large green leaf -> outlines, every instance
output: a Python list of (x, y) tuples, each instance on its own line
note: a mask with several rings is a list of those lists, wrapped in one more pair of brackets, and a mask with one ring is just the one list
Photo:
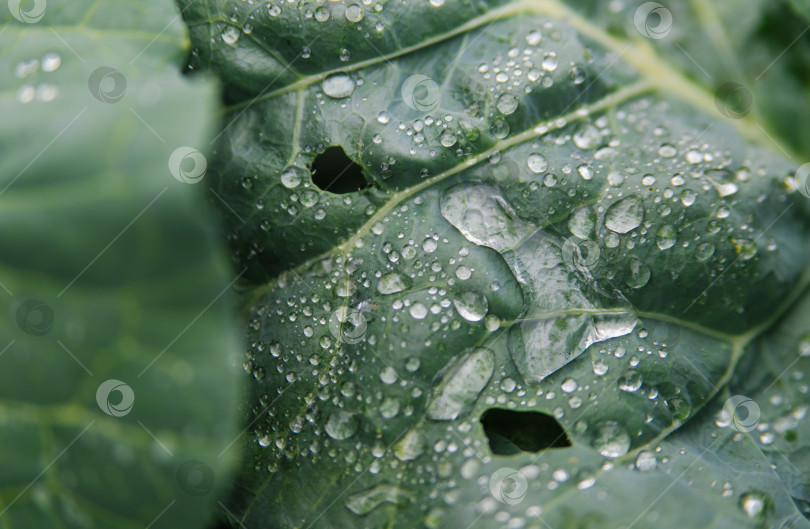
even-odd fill
[[(729, 396), (722, 390), (758, 335), (784, 313), (807, 284), (809, 209), (793, 173), (808, 145), (800, 119), (809, 109), (804, 99), (781, 106), (766, 95), (781, 78), (788, 95), (806, 90), (806, 80), (794, 74), (808, 43), (793, 45), (763, 74), (763, 67), (785, 49), (770, 20), (790, 11), (775, 2), (671, 2), (668, 7), (642, 2), (557, 1), (472, 3), (450, 0), (420, 3), (253, 4), (181, 1), (195, 48), (189, 68), (217, 70), (230, 103), (212, 165), (236, 253), (257, 285), (246, 293), (249, 374), (255, 379), (246, 420), (253, 431), (232, 506), (250, 527), (566, 527), (669, 526), (708, 527), (809, 526), (792, 498), (799, 498), (760, 449), (715, 418)], [(490, 410), (534, 411), (556, 419), (572, 446), (531, 453), (505, 431), (485, 430), (480, 420)], [(369, 189), (337, 195), (314, 186), (308, 169), (329, 146), (340, 146), (363, 170)], [(526, 489), (504, 490), (501, 485), (523, 481)]]
[(170, 2), (160, 0), (135, 2), (69, 0), (4, 4), (0, 10), (0, 56), (2, 95), (0, 102), (0, 295), (5, 308), (0, 333), (0, 527), (9, 529), (54, 527), (87, 528), (199, 527), (209, 521), (235, 449), (225, 450), (237, 435), (234, 413), (238, 391), (233, 355), (239, 347), (226, 296), (232, 275), (201, 204), (201, 190), (172, 177), (196, 178), (192, 160), (172, 165), (169, 160), (180, 146), (206, 150), (217, 89), (211, 81), (188, 82), (179, 75), (188, 45), (180, 18)]

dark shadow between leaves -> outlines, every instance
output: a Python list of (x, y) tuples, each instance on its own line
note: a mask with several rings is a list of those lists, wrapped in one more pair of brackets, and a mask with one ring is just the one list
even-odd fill
[(318, 154), (310, 165), (310, 169), (313, 183), (322, 190), (337, 194), (342, 194), (354, 192), (367, 188), (370, 184), (365, 178), (362, 167), (350, 159), (339, 145), (326, 148), (322, 153)]
[(491, 451), (497, 455), (511, 455), (523, 452), (530, 452), (535, 453), (543, 450), (570, 447), (571, 442), (563, 428), (554, 417), (539, 412), (529, 411), (519, 411), (491, 408), (484, 413), (480, 420), (488, 439)]

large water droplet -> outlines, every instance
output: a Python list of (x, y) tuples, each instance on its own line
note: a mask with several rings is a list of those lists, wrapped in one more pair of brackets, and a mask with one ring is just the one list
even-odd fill
[(596, 215), (592, 208), (588, 206), (582, 206), (574, 211), (569, 218), (568, 225), (569, 231), (575, 236), (583, 240), (593, 238), (596, 219)]
[(634, 257), (630, 261), (625, 279), (627, 285), (632, 288), (640, 288), (644, 286), (648, 283), (651, 276), (651, 268), (638, 259)]
[(351, 4), (346, 8), (345, 12), (345, 16), (348, 21), (355, 23), (360, 22), (364, 17), (364, 11), (359, 5), (355, 4)]
[(498, 99), (496, 105), (497, 109), (504, 115), (509, 115), (515, 112), (518, 107), (518, 100), (514, 95), (510, 94), (502, 94)]
[(634, 195), (628, 197), (616, 202), (609, 207), (605, 217), (605, 226), (610, 230), (617, 233), (624, 234), (636, 228), (642, 223), (644, 216), (644, 208), (641, 199)]
[(372, 488), (353, 494), (347, 498), (345, 505), (350, 511), (359, 516), (365, 516), (384, 503), (390, 503), (396, 505), (406, 505), (412, 502), (414, 498), (410, 492), (397, 486), (386, 484), (380, 484)]
[(280, 177), (282, 185), (287, 188), (294, 189), (300, 185), (306, 175), (305, 170), (296, 166), (290, 166), (283, 171)]
[(620, 390), (632, 393), (640, 389), (642, 385), (642, 377), (640, 373), (632, 369), (625, 372), (618, 380), (618, 386)]
[(328, 77), (323, 81), (322, 86), (324, 93), (330, 97), (338, 99), (351, 96), (355, 88), (355, 83), (349, 75), (342, 73), (338, 73)]
[(657, 236), (656, 243), (659, 249), (664, 250), (671, 248), (676, 243), (677, 237), (677, 233), (674, 227), (670, 225), (664, 225), (659, 228), (656, 234)]
[(227, 44), (231, 45), (235, 44), (238, 40), (240, 36), (240, 30), (233, 26), (227, 26), (223, 31), (221, 35), (223, 41)]
[(425, 449), (425, 442), (423, 436), (419, 430), (415, 429), (411, 429), (393, 448), (393, 452), (396, 458), (402, 461), (410, 461), (415, 459), (424, 453)]
[(470, 291), (466, 291), (453, 300), (453, 304), (460, 315), (467, 321), (476, 322), (481, 320), (486, 316), (488, 309), (488, 302), (486, 297), (478, 292)]
[(356, 433), (358, 426), (357, 419), (354, 414), (343, 411), (334, 411), (329, 416), (325, 426), (325, 430), (328, 436), (336, 440), (344, 440), (350, 438)]
[(752, 518), (759, 517), (763, 515), (770, 499), (765, 493), (758, 491), (751, 491), (741, 495), (739, 501), (739, 505), (746, 515)]
[(493, 352), (484, 348), (478, 348), (459, 358), (455, 358), (441, 371), (445, 373), (438, 385), (434, 389), (426, 413), (429, 418), (440, 421), (456, 419), (460, 413), (473, 403), (489, 382), (494, 371), (495, 361)]
[(528, 156), (527, 163), (530, 170), (535, 173), (541, 173), (545, 171), (548, 167), (548, 163), (546, 159), (542, 154), (537, 153), (533, 153)]
[(606, 421), (598, 425), (595, 429), (595, 435), (592, 444), (599, 452), (602, 456), (615, 459), (622, 456), (627, 453), (630, 447), (630, 438), (626, 430), (619, 423), (612, 421)]
[(392, 272), (382, 277), (377, 285), (377, 289), (379, 293), (386, 295), (400, 292), (408, 288), (410, 284), (410, 279), (398, 273)]

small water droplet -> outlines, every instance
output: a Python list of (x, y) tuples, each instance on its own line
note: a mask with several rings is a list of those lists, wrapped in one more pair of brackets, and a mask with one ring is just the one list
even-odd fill
[(625, 372), (618, 380), (618, 386), (620, 390), (632, 393), (640, 389), (642, 385), (642, 377), (640, 373), (632, 369)]
[(595, 429), (595, 436), (592, 443), (599, 453), (605, 457), (614, 459), (622, 456), (627, 453), (630, 447), (630, 438), (626, 430), (619, 423), (612, 421), (607, 421), (597, 425)]
[(352, 414), (345, 411), (334, 411), (329, 415), (324, 429), (329, 437), (336, 440), (344, 440), (353, 436), (356, 432), (358, 428), (357, 418)]
[(58, 54), (54, 53), (47, 53), (42, 59), (41, 63), (41, 67), (43, 72), (52, 72), (56, 70), (60, 67), (62, 63), (62, 59)]

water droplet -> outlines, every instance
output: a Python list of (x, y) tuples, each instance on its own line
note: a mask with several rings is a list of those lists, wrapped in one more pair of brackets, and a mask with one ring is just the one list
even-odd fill
[(293, 189), (299, 186), (303, 180), (305, 171), (303, 169), (296, 166), (290, 166), (283, 171), (280, 176), (281, 182), (286, 188)]
[(253, 25), (249, 23), (247, 23), (243, 26), (242, 30), (244, 33), (248, 35), (252, 33), (253, 29)]
[(471, 406), (489, 382), (494, 371), (495, 363), (494, 354), (490, 350), (483, 348), (478, 348), (458, 358), (454, 358), (442, 371), (446, 373), (433, 390), (431, 399), (427, 407), (426, 413), (429, 418), (439, 421), (455, 420), (462, 411)]
[(221, 35), (223, 41), (227, 44), (231, 45), (235, 44), (238, 40), (240, 36), (240, 30), (233, 26), (227, 26), (223, 31)]
[(656, 232), (657, 238), (656, 243), (659, 249), (664, 250), (671, 248), (676, 243), (677, 237), (677, 233), (674, 227), (670, 225), (664, 225), (658, 229), (657, 234)]
[(360, 22), (364, 16), (364, 11), (359, 5), (355, 4), (351, 4), (346, 8), (345, 12), (345, 16), (348, 21), (355, 23)]
[(571, 393), (578, 388), (578, 383), (573, 378), (568, 378), (561, 384), (561, 388), (563, 392), (567, 393)]
[(592, 443), (602, 456), (614, 459), (622, 456), (627, 453), (630, 447), (630, 438), (623, 426), (613, 421), (606, 421), (598, 425), (595, 429), (595, 436)]
[(535, 173), (540, 173), (545, 172), (549, 165), (546, 159), (542, 154), (537, 153), (533, 153), (528, 156), (527, 163), (530, 170)]
[(618, 380), (618, 386), (620, 390), (632, 393), (640, 389), (642, 385), (642, 377), (640, 373), (634, 370), (630, 369), (623, 374)]
[(422, 434), (416, 429), (411, 429), (393, 448), (393, 452), (396, 458), (402, 461), (411, 461), (417, 458), (425, 452), (425, 443)]
[(62, 59), (58, 54), (54, 53), (47, 53), (42, 59), (41, 63), (41, 67), (43, 72), (52, 72), (56, 70), (60, 67), (62, 63)]
[(441, 136), (440, 141), (443, 146), (449, 148), (456, 144), (457, 140), (455, 135), (447, 131), (445, 131)]
[(759, 517), (763, 515), (771, 499), (764, 493), (757, 491), (752, 491), (740, 495), (739, 504), (740, 507), (750, 518)]
[(582, 240), (591, 239), (594, 233), (596, 219), (596, 215), (592, 208), (588, 206), (583, 206), (574, 211), (569, 218), (568, 225), (569, 231), (575, 236)]
[(456, 270), (455, 274), (458, 279), (465, 281), (470, 278), (472, 274), (472, 270), (467, 266), (461, 265)]
[(443, 5), (444, 5), (445, 0), (430, 0), (430, 4), (434, 7), (440, 7)]
[(349, 75), (342, 73), (337, 73), (328, 77), (323, 81), (322, 85), (324, 93), (330, 97), (338, 99), (349, 97), (353, 92), (355, 88), (355, 83)]
[(410, 307), (409, 312), (411, 316), (415, 319), (420, 320), (424, 319), (428, 313), (428, 309), (424, 304), (420, 303), (415, 303)]
[(649, 472), (654, 470), (657, 466), (657, 460), (656, 456), (652, 453), (646, 450), (640, 452), (636, 458), (634, 465), (636, 469), (642, 472)]
[(386, 366), (381, 370), (380, 375), (380, 380), (384, 383), (389, 385), (395, 383), (399, 379), (398, 374), (394, 368), (390, 366)]
[(357, 418), (352, 414), (341, 410), (332, 412), (329, 416), (326, 423), (325, 428), (327, 435), (336, 440), (344, 440), (353, 436), (356, 432), (358, 428)]
[(632, 288), (640, 288), (644, 286), (648, 283), (651, 276), (651, 270), (649, 266), (645, 264), (637, 258), (631, 258), (628, 268), (628, 272), (625, 279), (627, 285)]
[(599, 146), (601, 142), (601, 132), (594, 126), (589, 124), (576, 132), (573, 137), (573, 141), (577, 147), (583, 150), (592, 150)]
[(703, 262), (709, 259), (714, 254), (715, 250), (715, 246), (711, 243), (705, 242), (697, 246), (695, 252), (695, 258), (699, 261)]
[(391, 116), (388, 112), (384, 111), (382, 111), (377, 115), (377, 119), (380, 124), (386, 124), (390, 122)]
[(385, 295), (397, 293), (409, 288), (410, 284), (410, 279), (398, 273), (392, 272), (382, 277), (377, 285), (377, 289), (379, 293)]
[(581, 164), (577, 169), (578, 172), (583, 180), (590, 181), (593, 177), (593, 171), (590, 166), (586, 164)]
[(680, 198), (681, 201), (684, 206), (688, 207), (694, 204), (697, 198), (697, 193), (690, 189), (686, 189), (681, 193)]
[(664, 144), (658, 149), (658, 154), (664, 158), (672, 158), (676, 156), (678, 152), (674, 146), (670, 144)]
[(496, 105), (497, 109), (504, 115), (510, 115), (515, 112), (518, 107), (518, 99), (511, 94), (502, 94), (498, 99)]
[(533, 31), (526, 36), (526, 42), (531, 46), (536, 46), (541, 42), (542, 38), (542, 33), (539, 31)]
[(269, 14), (274, 17), (279, 15), (281, 12), (281, 8), (277, 5), (272, 5), (269, 9)]
[(555, 52), (550, 52), (545, 55), (544, 59), (541, 65), (544, 71), (552, 72), (556, 70), (558, 66), (558, 61)]
[(459, 314), (466, 320), (472, 322), (476, 322), (481, 320), (486, 316), (488, 309), (488, 302), (486, 297), (478, 292), (470, 291), (466, 291), (452, 301)]
[(616, 202), (609, 207), (605, 217), (605, 227), (616, 233), (625, 234), (639, 226), (643, 220), (644, 216), (644, 208), (641, 199), (634, 195), (628, 197)]
[(330, 17), (330, 13), (328, 9), (323, 6), (319, 6), (315, 11), (314, 15), (315, 19), (319, 22), (324, 22), (328, 21)]
[(353, 494), (346, 499), (345, 507), (358, 516), (365, 516), (384, 503), (389, 503), (402, 506), (410, 504), (414, 499), (412, 494), (408, 491), (397, 486), (386, 484), (379, 484), (372, 488)]
[(585, 82), (587, 76), (586, 72), (583, 68), (579, 67), (573, 67), (570, 72), (569, 75), (571, 79), (575, 85), (579, 85)]

